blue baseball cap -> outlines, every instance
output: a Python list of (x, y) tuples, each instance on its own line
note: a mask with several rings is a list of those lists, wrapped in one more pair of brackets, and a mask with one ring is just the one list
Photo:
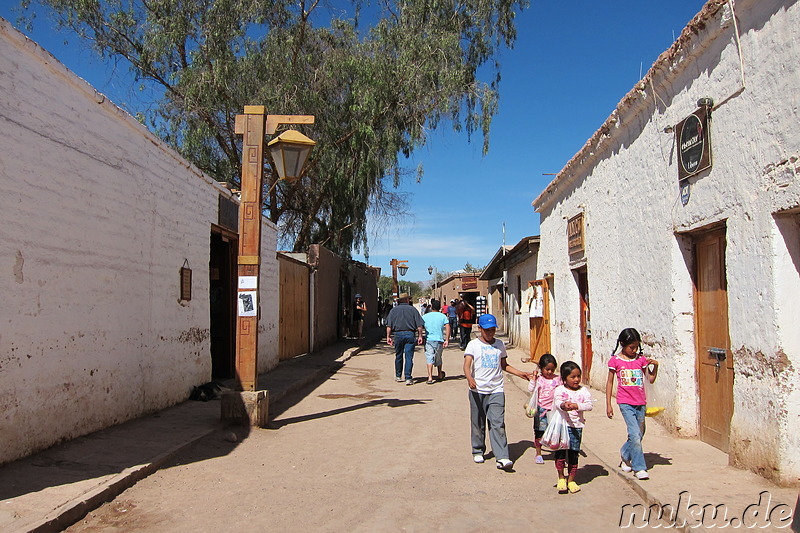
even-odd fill
[(478, 322), (479, 327), (483, 329), (493, 328), (497, 328), (497, 322), (495, 317), (491, 314), (484, 314), (479, 317)]

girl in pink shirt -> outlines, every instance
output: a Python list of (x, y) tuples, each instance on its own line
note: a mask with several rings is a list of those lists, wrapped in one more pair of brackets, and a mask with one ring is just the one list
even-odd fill
[[(658, 370), (658, 361), (646, 357), (642, 354), (640, 333), (635, 329), (627, 328), (621, 332), (609, 363), (609, 371), (606, 388), (606, 405), (608, 418), (613, 418), (613, 410), (611, 400), (615, 375), (617, 383), (617, 402), (627, 427), (628, 438), (620, 450), (621, 459), (620, 468), (625, 472), (634, 471), (638, 479), (649, 479), (642, 447), (642, 440), (645, 430), (646, 396), (644, 386), (645, 377), (652, 385), (656, 378)], [(616, 350), (621, 346), (621, 354), (615, 356)]]
[(541, 447), (541, 439), (547, 427), (548, 421), (548, 415), (553, 407), (553, 399), (555, 388), (563, 384), (561, 378), (556, 374), (557, 366), (557, 362), (555, 358), (552, 354), (546, 353), (541, 356), (538, 364), (539, 368), (539, 372), (534, 372), (534, 379), (529, 382), (528, 388), (531, 393), (538, 384), (538, 397), (536, 414), (533, 420), (534, 440), (536, 452), (535, 464), (544, 464)]

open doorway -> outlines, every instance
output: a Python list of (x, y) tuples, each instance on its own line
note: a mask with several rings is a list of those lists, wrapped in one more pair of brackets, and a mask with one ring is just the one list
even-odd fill
[(210, 335), (212, 366), (212, 379), (221, 380), (233, 378), (235, 374), (236, 304), (235, 300), (237, 289), (236, 283), (237, 271), (238, 236), (234, 233), (213, 224), (211, 231), (209, 272), (210, 280), (209, 286), (210, 312)]
[(588, 272), (585, 266), (575, 271), (575, 276), (579, 292), (580, 328), (580, 333), (582, 368), (582, 374), (586, 383), (590, 383), (593, 354), (589, 298), (589, 293)]

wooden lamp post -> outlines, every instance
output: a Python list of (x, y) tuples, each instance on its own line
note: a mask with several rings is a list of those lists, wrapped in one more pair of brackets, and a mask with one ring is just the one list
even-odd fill
[[(244, 114), (235, 116), (235, 133), (243, 135), (241, 185), (241, 201), (239, 211), (239, 230), (236, 353), (236, 377), (239, 391), (255, 392), (257, 387), (257, 359), (259, 304), (257, 297), (259, 286), (263, 174), (265, 135), (274, 135), (278, 126), (282, 124), (314, 124), (314, 115), (265, 115), (265, 106), (245, 106)], [(279, 179), (291, 180), (299, 178), (314, 142), (301, 134), (290, 130), (270, 141), (270, 150)], [(253, 423), (260, 425), (266, 424), (266, 390), (263, 395), (251, 398), (244, 395), (240, 396), (245, 410)], [(223, 403), (223, 418), (227, 410)]]

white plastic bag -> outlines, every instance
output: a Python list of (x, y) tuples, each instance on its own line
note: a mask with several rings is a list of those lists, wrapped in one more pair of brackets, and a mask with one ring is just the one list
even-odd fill
[(568, 424), (565, 417), (565, 413), (556, 407), (548, 413), (548, 425), (541, 439), (541, 444), (546, 447), (552, 450), (568, 449), (570, 445), (569, 440)]
[(536, 415), (538, 403), (538, 396), (539, 392), (538, 381), (536, 381), (533, 386), (533, 390), (528, 400), (524, 405), (525, 413), (528, 418), (534, 418)]

